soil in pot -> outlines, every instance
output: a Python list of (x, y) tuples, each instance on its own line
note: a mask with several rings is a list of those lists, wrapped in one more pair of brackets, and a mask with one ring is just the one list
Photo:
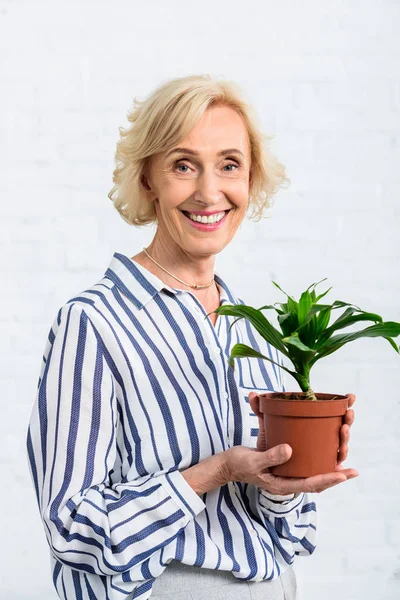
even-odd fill
[(343, 418), (348, 408), (348, 396), (320, 393), (315, 393), (317, 401), (305, 400), (305, 392), (274, 392), (260, 394), (260, 411), (264, 413), (264, 424), (266, 433), (267, 449), (283, 443), (289, 444), (292, 448), (292, 456), (286, 463), (268, 468), (271, 473), (278, 476), (295, 477), (309, 477), (320, 474), (334, 472), (339, 448), (339, 433)]

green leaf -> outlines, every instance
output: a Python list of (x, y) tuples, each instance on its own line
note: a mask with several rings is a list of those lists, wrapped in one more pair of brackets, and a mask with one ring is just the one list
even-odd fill
[(308, 319), (306, 323), (297, 329), (297, 332), (301, 341), (306, 345), (314, 349), (315, 347), (315, 343), (317, 335), (317, 315), (315, 315), (310, 319)]
[[(400, 335), (400, 323), (392, 322), (387, 322), (383, 323), (379, 323), (362, 330), (349, 334), (339, 334), (329, 339), (319, 350), (317, 355), (311, 361), (310, 363), (311, 367), (317, 360), (334, 352), (347, 343), (363, 337), (383, 337), (386, 339)], [(388, 342), (395, 348), (395, 343)], [(399, 349), (396, 346), (395, 350), (399, 353)]]
[(290, 312), (295, 312), (297, 315), (298, 313), (298, 304), (296, 301), (289, 297), (287, 304), (289, 313)]
[(314, 288), (321, 283), (321, 282), (326, 280), (327, 279), (326, 277), (324, 278), (318, 282), (311, 284), (307, 289), (307, 291), (310, 290), (311, 287), (315, 287)]
[(349, 308), (341, 315), (334, 322), (331, 327), (343, 322), (357, 311), (360, 312), (365, 315), (369, 315), (370, 319), (376, 321), (381, 322), (384, 320), (378, 315), (373, 313), (369, 313), (358, 308), (354, 308), (353, 306)]
[(230, 330), (233, 326), (235, 323), (245, 317), (242, 316), (240, 317), (239, 317), (233, 321), (229, 328), (229, 332)]
[(329, 288), (323, 293), (319, 295), (316, 299), (316, 303), (317, 302), (329, 292), (332, 288), (332, 287)]
[(384, 336), (384, 339), (388, 339), (387, 340), (390, 344), (395, 350), (396, 352), (400, 353), (400, 347), (397, 346), (395, 342), (394, 342), (392, 338)]
[(286, 303), (276, 303), (280, 305), (282, 310), (284, 313), (288, 312), (288, 304)]
[(290, 312), (283, 315), (278, 316), (278, 321), (284, 336), (287, 336), (295, 332), (298, 327), (298, 319), (297, 314), (293, 312)]
[(312, 300), (311, 295), (308, 291), (304, 291), (301, 295), (298, 306), (298, 318), (300, 326), (304, 324), (310, 308), (312, 304)]
[(275, 311), (277, 310), (275, 306), (273, 305), (266, 305), (261, 307), (257, 310), (272, 309), (276, 310)]
[[(307, 319), (311, 318), (314, 314), (322, 310), (329, 308), (333, 310), (337, 308), (341, 308), (345, 306), (354, 306), (354, 305), (337, 300), (331, 305), (321, 304), (316, 304), (311, 307), (308, 313), (307, 318)], [(362, 310), (357, 307), (356, 308), (361, 311)]]
[(289, 298), (291, 298), (276, 282), (272, 281), (273, 284), (281, 291)]
[(237, 343), (232, 348), (228, 362), (231, 367), (234, 368), (234, 358), (250, 357), (261, 358), (267, 360), (272, 363), (276, 365), (280, 368), (284, 370), (293, 376), (297, 374), (289, 369), (282, 364), (275, 361), (267, 357), (250, 347), (244, 344)]
[(301, 341), (298, 336), (297, 332), (292, 335), (288, 337), (283, 338), (282, 340), (284, 343), (292, 345), (301, 350), (310, 352), (314, 355), (317, 351), (311, 348), (310, 348), (301, 342)]
[(361, 314), (353, 315), (352, 313), (356, 310), (349, 307), (342, 316), (333, 323), (330, 327), (325, 330), (319, 340), (318, 339), (317, 349), (323, 346), (327, 340), (331, 337), (332, 333), (340, 329), (344, 328), (353, 324), (360, 321), (375, 321), (382, 322), (382, 318), (378, 315), (373, 313), (368, 313), (363, 311)]
[(318, 340), (321, 334), (326, 328), (329, 322), (331, 315), (331, 307), (327, 307), (326, 309), (321, 310), (317, 318), (316, 335), (316, 339)]
[[(282, 334), (276, 329), (270, 323), (260, 311), (250, 306), (239, 304), (241, 305), (231, 305), (223, 304), (214, 311), (218, 314), (227, 315), (238, 317), (244, 317), (248, 319), (262, 337), (269, 343), (284, 354), (288, 355), (286, 347), (282, 342)], [(233, 324), (233, 323), (229, 326), (229, 332)]]

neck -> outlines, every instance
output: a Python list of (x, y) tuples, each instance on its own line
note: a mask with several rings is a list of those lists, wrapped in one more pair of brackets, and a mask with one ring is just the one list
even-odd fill
[[(208, 287), (200, 289), (193, 288), (186, 284), (204, 285), (213, 281), (215, 259), (214, 255), (202, 257), (194, 257), (182, 251), (180, 247), (171, 248), (171, 244), (165, 245), (155, 240), (145, 248), (151, 257), (150, 259), (144, 251), (133, 257), (132, 258), (141, 264), (165, 283), (171, 287), (190, 291), (202, 300), (213, 299), (220, 293), (215, 281)], [(179, 278), (182, 282), (166, 273), (165, 268), (173, 275)], [(159, 266), (154, 262), (151, 258), (158, 262), (164, 269)]]

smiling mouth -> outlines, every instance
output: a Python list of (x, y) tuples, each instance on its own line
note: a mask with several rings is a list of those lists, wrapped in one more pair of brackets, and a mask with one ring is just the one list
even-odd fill
[[(179, 208), (180, 212), (181, 212), (186, 215), (186, 216), (190, 218), (189, 214), (193, 214), (188, 211), (180, 210)], [(224, 212), (226, 216), (226, 214), (232, 209), (228, 209), (224, 211), (220, 211), (220, 213)], [(204, 215), (199, 215), (202, 216), (206, 216)], [(201, 223), (200, 221), (197, 222)], [(218, 214), (217, 212), (216, 214)]]

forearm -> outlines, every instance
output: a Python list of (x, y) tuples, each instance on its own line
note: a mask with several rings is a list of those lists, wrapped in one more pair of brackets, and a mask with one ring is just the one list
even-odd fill
[(203, 460), (191, 467), (182, 471), (181, 474), (198, 495), (202, 495), (204, 493), (220, 487), (230, 481), (228, 473), (227, 462), (227, 451), (222, 451)]

